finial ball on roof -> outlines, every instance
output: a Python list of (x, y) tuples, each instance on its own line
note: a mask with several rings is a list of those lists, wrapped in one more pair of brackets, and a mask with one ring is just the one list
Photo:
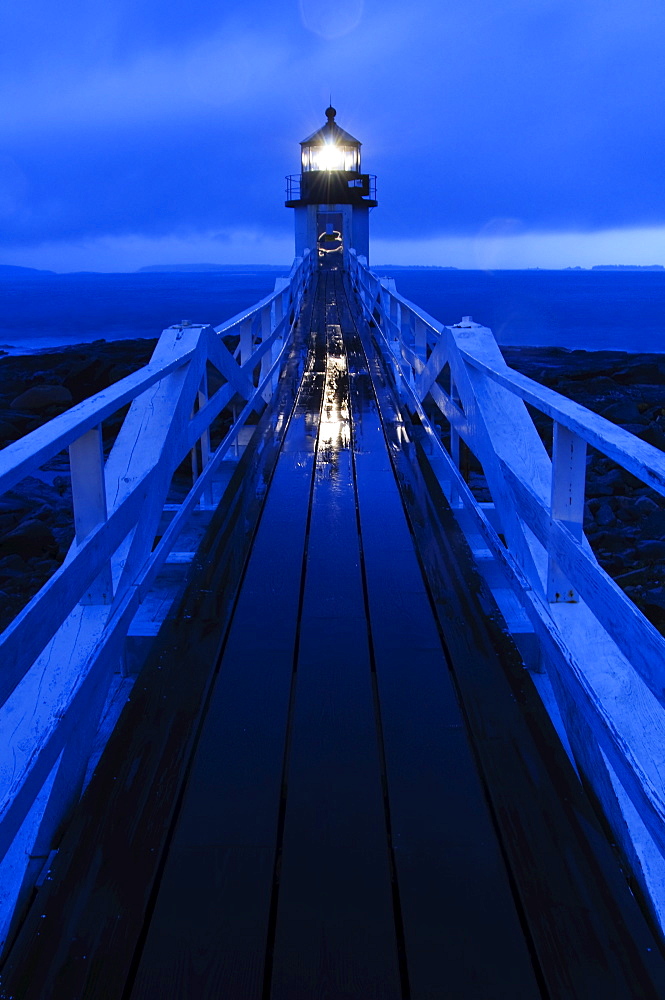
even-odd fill
[(330, 105), (325, 112), (326, 116), (331, 124), (334, 119), (336, 115), (336, 109)]

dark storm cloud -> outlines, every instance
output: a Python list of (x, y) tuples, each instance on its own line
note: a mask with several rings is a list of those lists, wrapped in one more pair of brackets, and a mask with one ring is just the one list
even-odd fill
[(665, 7), (651, 0), (517, 0), (513, 2), (417, 0), (412, 3), (346, 0), (335, 6), (315, 0), (250, 1), (230, 17), (225, 6), (202, 0), (166, 4), (152, 0), (34, 2), (29, 5), (10, 0), (0, 43), (0, 219), (5, 245), (123, 233), (162, 234), (253, 226), (276, 232), (292, 225), (283, 203), (283, 174), (298, 170), (298, 141), (321, 124), (331, 90), (341, 124), (364, 141), (364, 168), (378, 174), (381, 208), (373, 217), (375, 233), (401, 237), (484, 232), (502, 220), (516, 231), (586, 230), (665, 223), (662, 164), (665, 141), (661, 98)]

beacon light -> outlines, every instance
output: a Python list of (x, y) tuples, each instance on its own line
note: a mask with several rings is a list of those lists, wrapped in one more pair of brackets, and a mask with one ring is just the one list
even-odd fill
[(313, 150), (314, 169), (323, 170), (343, 170), (345, 158), (343, 149), (333, 143), (329, 143), (321, 146)]

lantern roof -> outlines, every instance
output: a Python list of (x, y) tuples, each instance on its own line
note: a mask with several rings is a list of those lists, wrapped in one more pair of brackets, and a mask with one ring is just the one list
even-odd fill
[(327, 123), (300, 143), (301, 146), (311, 145), (330, 144), (360, 147), (362, 143), (343, 129), (335, 122), (336, 109), (331, 106), (326, 109)]

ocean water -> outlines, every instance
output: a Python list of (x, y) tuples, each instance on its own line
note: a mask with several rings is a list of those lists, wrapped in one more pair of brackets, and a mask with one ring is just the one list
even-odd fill
[(665, 272), (635, 271), (534, 270), (496, 271), (393, 269), (376, 267), (377, 274), (394, 276), (398, 292), (415, 302), (434, 317), (447, 324), (457, 323), (464, 314), (491, 328), (500, 344), (520, 346), (556, 346), (571, 350), (614, 350), (634, 352), (665, 352)]
[[(557, 346), (569, 349), (665, 352), (665, 272), (544, 271), (477, 271), (376, 267), (377, 273), (394, 277), (400, 293), (446, 324), (457, 323), (465, 314), (490, 327), (501, 345)], [(275, 276), (288, 274), (288, 266), (281, 270), (249, 269), (207, 273), (63, 274), (0, 273), (0, 347), (11, 354), (93, 341), (158, 336), (164, 327), (182, 320), (219, 324), (273, 291)]]
[(118, 340), (138, 337), (155, 338), (169, 325), (186, 320), (216, 325), (233, 316), (272, 292), (278, 275), (288, 276), (289, 266), (283, 270), (194, 273), (80, 273), (64, 274), (0, 273), (0, 348), (9, 353), (23, 353), (52, 347), (88, 343), (97, 339)]

